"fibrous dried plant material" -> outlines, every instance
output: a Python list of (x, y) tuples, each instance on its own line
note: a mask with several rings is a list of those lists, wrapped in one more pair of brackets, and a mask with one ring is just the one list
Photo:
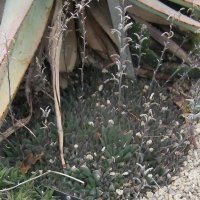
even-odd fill
[(14, 124), (4, 132), (1, 134), (0, 135), (0, 142), (5, 139), (14, 132), (18, 129), (25, 126), (30, 120), (31, 119), (33, 110), (32, 105), (31, 88), (31, 80), (32, 76), (31, 76), (33, 68), (29, 70), (28, 76), (26, 82), (25, 88), (26, 96), (29, 107), (29, 116), (24, 119), (16, 120), (18, 121)]
[(41, 153), (42, 154), (37, 154), (34, 158), (32, 153), (31, 153), (24, 159), (23, 160), (20, 164), (19, 167), (19, 171), (22, 175), (22, 172), (27, 173), (27, 172), (31, 167), (31, 165), (36, 163), (36, 162), (38, 159), (41, 163), (42, 161), (42, 159), (41, 159), (44, 154), (44, 150), (45, 151), (44, 149)]
[(54, 14), (53, 17), (50, 30), (49, 47), (49, 56), (52, 74), (53, 80), (53, 86), (54, 98), (56, 115), (57, 123), (57, 130), (59, 137), (60, 155), (63, 169), (64, 168), (66, 167), (65, 161), (63, 155), (63, 135), (62, 120), (62, 116), (60, 104), (60, 97), (59, 78), (59, 72), (60, 54), (62, 42), (62, 32), (63, 32), (61, 23), (62, 7), (62, 1), (56, 1)]

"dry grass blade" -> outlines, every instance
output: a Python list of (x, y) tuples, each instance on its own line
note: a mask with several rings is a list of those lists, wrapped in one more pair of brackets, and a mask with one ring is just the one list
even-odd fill
[(60, 57), (60, 53), (62, 42), (62, 28), (61, 23), (62, 5), (62, 1), (56, 1), (55, 9), (53, 18), (52, 23), (52, 27), (51, 27), (49, 43), (50, 47), (49, 51), (49, 55), (51, 67), (53, 80), (53, 89), (54, 95), (55, 107), (57, 123), (57, 130), (59, 138), (60, 151), (60, 155), (63, 168), (67, 167), (66, 166), (65, 161), (63, 155), (63, 135), (62, 120), (62, 116), (60, 106), (60, 98), (59, 79), (59, 69)]

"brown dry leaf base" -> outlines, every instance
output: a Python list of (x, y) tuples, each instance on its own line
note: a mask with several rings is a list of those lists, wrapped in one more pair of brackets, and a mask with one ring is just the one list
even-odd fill
[(43, 155), (45, 150), (44, 150), (40, 153), (42, 154), (37, 154), (34, 158), (32, 153), (31, 153), (24, 159), (23, 160), (20, 164), (19, 167), (19, 171), (22, 175), (22, 172), (27, 173), (27, 172), (31, 167), (31, 165), (36, 163), (37, 160), (41, 160), (39, 161), (42, 162), (41, 158)]

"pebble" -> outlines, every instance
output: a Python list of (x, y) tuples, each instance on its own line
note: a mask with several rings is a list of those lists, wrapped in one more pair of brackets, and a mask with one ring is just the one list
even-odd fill
[(197, 142), (197, 148), (199, 149), (194, 149), (193, 145), (191, 145), (191, 147), (189, 151), (185, 161), (184, 160), (183, 165), (180, 174), (171, 177), (172, 182), (171, 185), (166, 186), (162, 187), (154, 193), (152, 192), (147, 192), (145, 196), (139, 199), (142, 200), (193, 200), (200, 200), (200, 144), (200, 122), (195, 125), (196, 127), (195, 137)]

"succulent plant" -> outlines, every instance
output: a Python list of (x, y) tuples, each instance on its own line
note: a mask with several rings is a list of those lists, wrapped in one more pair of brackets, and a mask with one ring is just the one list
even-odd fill
[[(23, 185), (17, 187), (11, 190), (3, 192), (0, 193), (0, 198), (5, 199), (11, 200), (14, 199), (18, 200), (25, 199), (39, 199), (37, 200), (44, 199), (48, 199), (48, 200), (52, 199), (56, 199), (57, 198), (52, 196), (54, 189), (51, 190), (47, 189), (46, 192), (42, 193), (41, 189), (38, 187), (36, 187), (32, 188), (32, 187), (34, 184), (33, 180)], [(11, 187), (28, 180), (29, 179), (33, 178), (37, 174), (35, 174), (30, 177), (28, 177), (23, 173), (21, 176), (18, 170), (18, 168), (6, 168), (2, 165), (1, 167), (0, 165), (0, 190)]]
[[(36, 185), (43, 184), (50, 187), (55, 187), (62, 191), (70, 193), (72, 195), (86, 199), (94, 199), (100, 197), (104, 199), (134, 199), (139, 193), (143, 193), (149, 189), (154, 189), (158, 186), (168, 182), (167, 173), (171, 173), (173, 168), (177, 173), (179, 164), (183, 161), (182, 157), (177, 156), (177, 152), (181, 155), (181, 150), (186, 149), (187, 145), (182, 142), (187, 135), (186, 132), (181, 132), (180, 124), (184, 121), (180, 117), (180, 112), (170, 99), (167, 90), (162, 88), (155, 81), (151, 82), (145, 79), (139, 79), (137, 85), (124, 77), (122, 84), (122, 100), (123, 104), (120, 115), (120, 118), (118, 122), (118, 84), (113, 77), (115, 77), (115, 68), (111, 69), (103, 74), (100, 69), (93, 67), (94, 68), (88, 70), (90, 74), (85, 73), (84, 99), (79, 99), (82, 93), (78, 85), (75, 85), (62, 94), (61, 100), (64, 126), (64, 158), (68, 167), (63, 171), (60, 166), (58, 139), (56, 127), (51, 123), (47, 129), (41, 129), (42, 123), (37, 123), (32, 130), (38, 139), (38, 141), (31, 135), (24, 132), (21, 136), (21, 147), (13, 140), (10, 141), (16, 149), (12, 147), (4, 151), (7, 157), (3, 161), (4, 164), (11, 166), (19, 166), (19, 162), (13, 163), (16, 158), (22, 160), (21, 150), (26, 157), (29, 153), (38, 154), (45, 148), (45, 152), (42, 158), (42, 163), (38, 162), (30, 168), (32, 171), (41, 170), (45, 171), (49, 170), (62, 171), (67, 174), (75, 177), (85, 182), (83, 185), (67, 178), (62, 178), (58, 175), (47, 174), (46, 176), (36, 180)], [(52, 114), (48, 120), (56, 124), (55, 118)], [(180, 151), (173, 152), (177, 146)]]
[[(155, 68), (156, 68), (158, 64), (159, 56), (151, 50), (149, 48), (151, 40), (150, 38), (150, 34), (147, 26), (146, 25), (139, 22), (134, 22), (131, 27), (128, 31), (128, 35), (130, 36), (132, 40), (130, 43), (130, 47), (133, 52), (138, 55), (141, 54), (141, 59), (146, 63)], [(141, 52), (138, 50), (141, 49)]]

